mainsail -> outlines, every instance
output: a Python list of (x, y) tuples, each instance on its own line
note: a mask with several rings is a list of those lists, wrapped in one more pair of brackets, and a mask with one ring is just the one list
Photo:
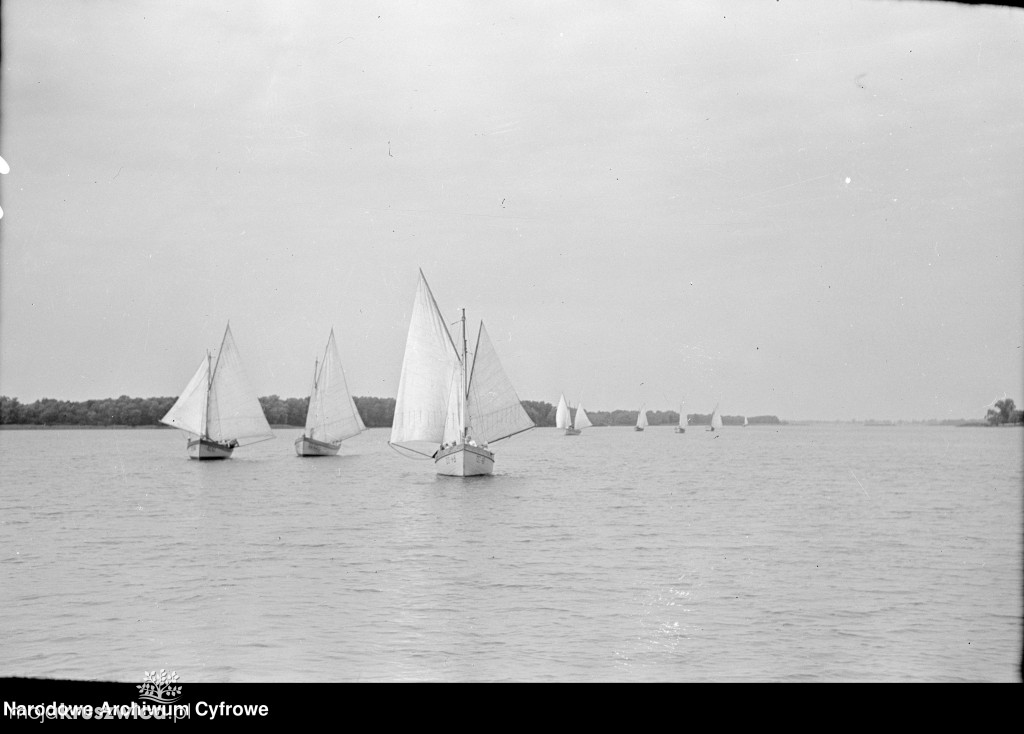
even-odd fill
[(365, 427), (349, 391), (332, 329), (325, 351), (324, 359), (318, 370), (311, 393), (305, 428), (305, 435), (316, 440), (331, 443), (336, 443), (359, 434)]
[(444, 319), (421, 271), (412, 312), (397, 397), (390, 443), (430, 457), (445, 437), (445, 429), (451, 407), (458, 413), (459, 371), (460, 359)]
[(219, 442), (235, 440), (241, 445), (271, 438), (273, 434), (254, 390), (251, 388), (228, 325), (226, 330), (212, 375), (207, 416), (207, 437)]
[(477, 343), (466, 402), (468, 416), (467, 429), (471, 437), (489, 443), (503, 439), (534, 427), (534, 423), (524, 409), (511, 382), (505, 373), (482, 321), (479, 328)]
[(636, 426), (641, 429), (648, 427), (648, 421), (645, 409), (645, 407), (642, 407), (639, 412)]
[(560, 398), (556, 411), (555, 424), (556, 428), (562, 429), (569, 428), (571, 425), (570, 410), (563, 394)]

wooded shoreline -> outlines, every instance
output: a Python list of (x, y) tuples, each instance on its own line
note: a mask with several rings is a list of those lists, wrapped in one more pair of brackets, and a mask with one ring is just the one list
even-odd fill
[[(123, 395), (117, 398), (77, 401), (66, 401), (44, 398), (29, 404), (22, 404), (15, 398), (0, 395), (0, 428), (159, 428), (164, 427), (159, 421), (176, 401), (177, 397), (134, 398)], [(304, 427), (309, 398), (282, 398), (273, 395), (258, 398), (269, 423), (277, 427)], [(392, 424), (396, 399), (358, 396), (353, 399), (363, 421), (368, 428), (389, 428)], [(616, 410), (612, 411), (587, 411), (594, 426), (634, 426), (638, 416), (637, 410)], [(555, 425), (556, 407), (549, 402), (522, 400), (521, 404), (537, 427), (551, 427)], [(680, 414), (676, 411), (647, 410), (648, 425), (678, 425)], [(782, 421), (773, 415), (746, 416), (749, 425), (783, 425)], [(687, 414), (687, 425), (694, 426), (710, 425), (711, 414)], [(723, 415), (723, 424), (742, 426), (746, 417)]]

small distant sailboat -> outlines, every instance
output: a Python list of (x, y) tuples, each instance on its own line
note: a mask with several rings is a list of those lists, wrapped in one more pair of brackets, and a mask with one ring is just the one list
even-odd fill
[(680, 434), (684, 433), (687, 425), (687, 417), (683, 410), (683, 404), (681, 402), (679, 412), (679, 420), (678, 425), (675, 429), (675, 432)]
[(249, 384), (228, 323), (215, 363), (209, 351), (178, 399), (160, 422), (182, 430), (188, 435), (187, 452), (191, 459), (228, 459), (236, 447), (269, 439), (274, 437), (258, 399)]
[(744, 416), (744, 418), (743, 427), (747, 427), (749, 424), (748, 425), (748, 420), (746, 416)]
[(504, 371), (482, 321), (479, 328), (472, 366), (468, 362), (465, 310), (461, 314), (461, 349), (457, 348), (422, 272), (420, 271), (397, 396), (390, 445), (434, 459), (437, 474), (463, 477), (493, 474), (494, 454), (488, 448), (489, 444), (533, 428), (534, 424), (522, 406), (513, 386)]
[(648, 425), (648, 421), (644, 405), (642, 406), (639, 412), (638, 416), (637, 423), (634, 429), (636, 431), (644, 431)]
[(711, 418), (710, 427), (706, 430), (713, 432), (717, 430), (722, 428), (722, 421), (721, 416), (719, 412), (719, 407), (716, 403), (716, 405)]
[(559, 404), (556, 410), (556, 427), (564, 429), (565, 435), (570, 436), (580, 435), (583, 429), (593, 425), (583, 408), (582, 403), (578, 405), (575, 416), (575, 420), (573, 420), (572, 413), (565, 399), (564, 394), (560, 396)]
[(323, 362), (315, 364), (313, 385), (311, 391), (304, 433), (294, 443), (297, 456), (332, 456), (338, 453), (342, 441), (357, 435), (366, 429), (348, 389), (332, 328), (325, 350)]

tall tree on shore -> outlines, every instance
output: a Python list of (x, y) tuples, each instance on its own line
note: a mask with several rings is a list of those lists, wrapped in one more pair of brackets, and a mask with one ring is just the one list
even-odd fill
[(1015, 404), (1013, 399), (1004, 397), (1003, 399), (995, 401), (992, 406), (987, 411), (986, 419), (990, 424), (997, 425), (1004, 424), (1012, 421), (1015, 415)]

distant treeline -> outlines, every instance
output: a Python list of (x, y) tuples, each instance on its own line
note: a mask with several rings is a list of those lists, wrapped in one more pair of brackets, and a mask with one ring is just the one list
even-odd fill
[[(588, 411), (587, 415), (595, 426), (632, 426), (637, 424), (638, 410), (594, 411)], [(555, 423), (556, 406), (546, 402), (522, 401), (522, 405), (538, 427), (553, 427)], [(649, 425), (679, 425), (679, 413), (675, 411), (660, 411), (646, 410)], [(747, 416), (748, 424), (780, 425), (782, 422), (773, 414), (763, 416)], [(687, 415), (687, 424), (695, 426), (702, 425), (710, 425), (712, 414), (702, 414), (692, 413)], [(722, 416), (723, 425), (743, 425), (744, 416)], [(572, 409), (572, 415), (575, 416), (576, 410)]]
[[(156, 426), (176, 401), (177, 397), (134, 398), (124, 395), (114, 399), (102, 399), (77, 402), (44, 398), (29, 404), (21, 404), (17, 398), (0, 396), (0, 424), (108, 426)], [(279, 425), (304, 426), (308, 407), (308, 397), (283, 399), (276, 395), (258, 398), (269, 423)], [(395, 404), (394, 398), (354, 397), (356, 406), (367, 427), (391, 427)]]
[[(269, 423), (277, 425), (305, 426), (309, 398), (291, 398), (283, 399), (276, 395), (260, 397), (259, 400)], [(364, 423), (368, 428), (391, 427), (395, 408), (395, 398), (362, 397), (357, 396), (353, 399)]]
[[(0, 396), (0, 424), (108, 426), (156, 426), (178, 398), (172, 397), (133, 398), (123, 395), (115, 399), (102, 399), (77, 402), (44, 398), (29, 404), (21, 404), (17, 398)], [(272, 425), (304, 426), (309, 398), (282, 398), (272, 395), (258, 398), (268, 421)], [(357, 397), (353, 400), (367, 428), (390, 427), (394, 416), (395, 398)], [(599, 411), (587, 412), (594, 426), (623, 426), (636, 425), (638, 411), (617, 410), (609, 412)], [(525, 410), (538, 427), (554, 427), (556, 407), (547, 402), (521, 401)], [(649, 425), (678, 425), (679, 414), (675, 411), (647, 411)], [(711, 414), (693, 414), (687, 416), (689, 426), (710, 425)], [(777, 416), (748, 416), (749, 424), (781, 424)], [(723, 416), (723, 425), (743, 425), (743, 416)]]

